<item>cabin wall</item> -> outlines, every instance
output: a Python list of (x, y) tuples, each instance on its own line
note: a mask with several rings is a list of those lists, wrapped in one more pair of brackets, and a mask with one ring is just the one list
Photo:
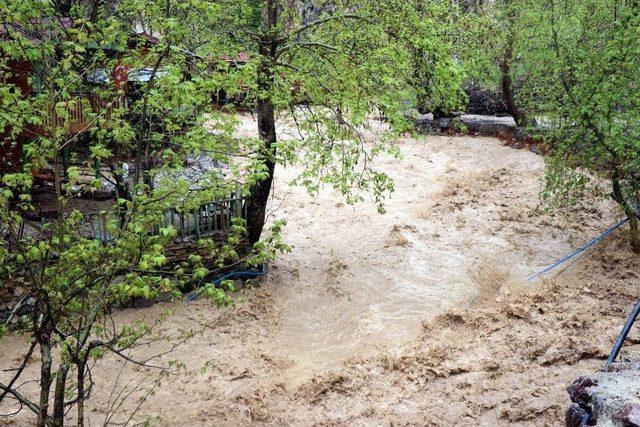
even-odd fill
[[(21, 170), (23, 161), (22, 155), (23, 149), (23, 145), (30, 140), (29, 131), (24, 131), (17, 135), (12, 135), (11, 129), (0, 129), (0, 175), (7, 173), (13, 173)], [(20, 90), (23, 96), (28, 96), (32, 93), (33, 89), (29, 81), (33, 74), (33, 67), (29, 61), (9, 61), (8, 66), (11, 72), (3, 74), (2, 84), (7, 85), (13, 85)]]

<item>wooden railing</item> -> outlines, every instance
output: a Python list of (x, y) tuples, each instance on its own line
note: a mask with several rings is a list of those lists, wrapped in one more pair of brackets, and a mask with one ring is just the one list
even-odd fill
[[(233, 217), (247, 219), (247, 199), (243, 197), (235, 197), (227, 199), (215, 201), (203, 204), (199, 208), (189, 211), (177, 209), (171, 209), (164, 212), (163, 217), (163, 227), (171, 226), (177, 230), (178, 236), (183, 238), (192, 236), (198, 238), (219, 234), (225, 234), (229, 231)], [(79, 233), (84, 237), (100, 240), (106, 243), (114, 238), (108, 229), (107, 223), (114, 218), (112, 213), (101, 212), (84, 215), (84, 222)], [(153, 230), (156, 234), (159, 230)]]
[[(122, 108), (127, 109), (127, 99), (124, 97), (119, 97), (109, 100), (101, 98), (95, 95), (75, 95), (68, 103), (66, 117), (64, 114), (57, 117), (56, 126), (65, 129), (66, 133), (74, 134), (89, 130), (97, 126), (97, 118), (105, 120), (109, 120), (112, 116), (114, 110)], [(43, 125), (45, 130), (50, 130), (52, 123), (52, 117), (46, 116)]]

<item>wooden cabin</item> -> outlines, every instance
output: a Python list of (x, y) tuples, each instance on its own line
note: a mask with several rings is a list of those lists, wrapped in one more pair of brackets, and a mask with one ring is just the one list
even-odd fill
[[(245, 102), (247, 98), (247, 88), (242, 86), (239, 92), (232, 95), (228, 94), (224, 89), (217, 90), (212, 96), (212, 100), (215, 105), (222, 107), (231, 104), (238, 106), (242, 106)], [(241, 52), (234, 57), (230, 56), (225, 56), (214, 60), (210, 60), (212, 70), (218, 69), (220, 63), (224, 63), (228, 69), (235, 69), (244, 67), (250, 60), (249, 55), (245, 52)]]
[[(62, 128), (69, 137), (94, 129), (96, 125), (93, 114), (87, 114), (91, 111), (100, 113), (101, 119), (108, 121), (114, 110), (128, 107), (128, 98), (132, 95), (127, 92), (127, 84), (131, 70), (127, 67), (119, 65), (112, 70), (93, 70), (85, 77), (89, 83), (82, 93), (73, 94), (69, 103), (67, 117), (57, 117), (56, 128)], [(23, 146), (29, 142), (40, 136), (47, 135), (52, 126), (53, 117), (45, 117), (41, 126), (28, 125), (17, 135), (10, 129), (0, 129), (0, 175), (23, 170)], [(36, 96), (41, 92), (41, 84), (37, 70), (38, 64), (27, 61), (14, 61), (10, 60), (0, 76), (1, 84), (12, 85), (21, 92), (21, 96), (25, 97)], [(156, 37), (143, 33), (135, 32), (129, 41), (128, 49), (139, 49), (143, 56), (150, 47), (160, 42)], [(92, 87), (104, 87), (106, 85), (113, 85), (118, 88), (125, 88), (125, 94), (113, 99), (102, 99)], [(55, 21), (54, 27), (58, 26), (66, 31), (74, 26), (71, 18), (62, 18)], [(0, 27), (0, 38), (8, 36), (7, 30)], [(120, 53), (114, 50), (108, 53), (116, 59)], [(51, 25), (51, 21), (47, 21), (47, 25)], [(34, 36), (27, 35), (31, 40)]]

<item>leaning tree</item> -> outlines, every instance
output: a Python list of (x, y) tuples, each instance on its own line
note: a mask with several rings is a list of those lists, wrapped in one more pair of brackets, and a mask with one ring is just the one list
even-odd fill
[[(545, 3), (524, 2), (520, 13), (529, 31), (523, 36), (522, 59), (529, 71), (528, 85), (531, 92), (537, 94), (529, 99), (531, 108), (539, 112), (550, 131), (546, 197), (551, 201), (571, 204), (575, 203), (588, 187), (600, 189), (618, 204), (630, 222), (630, 241), (635, 252), (640, 252), (640, 236), (637, 217), (640, 198), (640, 99), (637, 94), (640, 77), (640, 5), (637, 1), (617, 0), (556, 0)], [(597, 185), (608, 181), (608, 187)]]
[(525, 102), (528, 95), (522, 90), (529, 75), (526, 64), (522, 62), (524, 34), (531, 22), (522, 18), (527, 11), (526, 0), (498, 0), (494, 2), (487, 2), (474, 9), (466, 9), (458, 21), (460, 29), (460, 41), (457, 48), (462, 64), (469, 77), (471, 84), (492, 89), (499, 88), (501, 99), (505, 109), (514, 119), (518, 126), (527, 126), (527, 120), (525, 107), (529, 105)]

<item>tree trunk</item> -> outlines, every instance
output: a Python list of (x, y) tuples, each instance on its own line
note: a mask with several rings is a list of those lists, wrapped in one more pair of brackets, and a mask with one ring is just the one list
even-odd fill
[(78, 386), (77, 394), (78, 398), (77, 407), (77, 422), (78, 427), (84, 427), (84, 402), (86, 397), (85, 384), (85, 376), (86, 358), (82, 358), (80, 362), (77, 366), (77, 388)]
[(623, 209), (627, 218), (628, 218), (630, 226), (630, 230), (629, 234), (631, 246), (634, 253), (640, 254), (640, 234), (637, 214), (633, 207), (631, 207), (625, 198), (620, 183), (621, 173), (616, 167), (612, 175), (612, 192), (611, 196)]
[(99, 9), (103, 6), (104, 0), (93, 0), (92, 3), (91, 11), (89, 15), (89, 19), (93, 24), (97, 21)]
[(274, 0), (268, 0), (263, 8), (262, 19), (262, 33), (259, 50), (262, 62), (258, 68), (258, 77), (257, 82), (260, 95), (257, 101), (258, 131), (262, 144), (259, 150), (264, 159), (267, 170), (268, 176), (253, 187), (248, 201), (247, 212), (248, 241), (252, 244), (259, 240), (265, 223), (266, 215), (266, 208), (272, 184), (275, 167), (276, 144), (277, 142), (275, 122), (275, 107), (273, 103), (273, 65), (276, 60), (276, 53), (278, 46), (278, 37), (274, 33), (278, 19), (278, 2)]
[(509, 114), (513, 117), (517, 125), (521, 126), (525, 124), (525, 118), (523, 113), (517, 107), (515, 97), (515, 91), (511, 74), (511, 63), (513, 56), (513, 41), (511, 38), (507, 45), (500, 65), (501, 75), (501, 86), (503, 101)]
[(56, 13), (61, 17), (66, 17), (70, 16), (72, 7), (72, 1), (70, 0), (57, 0), (54, 2)]
[(526, 124), (526, 118), (523, 112), (518, 109), (515, 98), (515, 90), (511, 74), (511, 64), (513, 60), (514, 42), (515, 35), (514, 28), (516, 18), (514, 9), (512, 9), (511, 0), (505, 0), (503, 5), (507, 8), (506, 15), (506, 20), (508, 27), (506, 44), (504, 48), (503, 56), (500, 62), (501, 80), (501, 86), (503, 101), (509, 114), (513, 117), (518, 126), (522, 126)]
[(256, 184), (252, 189), (248, 203), (247, 214), (248, 234), (249, 242), (252, 244), (259, 240), (265, 223), (267, 202), (270, 194), (275, 168), (275, 145), (277, 141), (275, 127), (275, 113), (273, 103), (269, 100), (259, 100), (257, 105), (258, 127), (260, 138), (263, 144), (262, 149), (267, 169), (268, 177)]
[(120, 163), (115, 166), (110, 163), (108, 165), (115, 182), (116, 196), (119, 199), (123, 199), (131, 201), (132, 199), (130, 188), (128, 183), (123, 168), (125, 163)]
[[(40, 411), (38, 415), (37, 424), (38, 427), (46, 427), (48, 420), (49, 398), (52, 379), (51, 378), (51, 367), (52, 363), (51, 354), (51, 350), (49, 341), (50, 337), (40, 337), (39, 342), (41, 353), (40, 391), (39, 405)], [(44, 330), (41, 334), (48, 334)]]
[(638, 219), (634, 211), (629, 219), (630, 223), (630, 240), (633, 252), (640, 255), (640, 234), (638, 224)]
[(58, 369), (54, 394), (53, 420), (52, 425), (56, 427), (62, 427), (64, 424), (64, 410), (66, 385), (66, 381), (69, 368), (69, 364), (62, 363)]

